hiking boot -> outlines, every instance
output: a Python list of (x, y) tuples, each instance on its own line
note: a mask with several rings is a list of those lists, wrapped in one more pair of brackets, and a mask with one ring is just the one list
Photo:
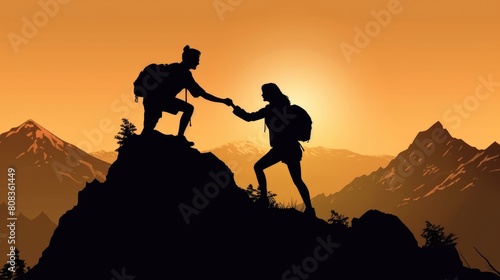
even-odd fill
[(304, 214), (305, 214), (311, 217), (316, 217), (315, 209), (312, 207), (307, 207), (304, 212)]
[(270, 205), (269, 200), (267, 197), (262, 197), (258, 198), (255, 202), (256, 204), (259, 208), (263, 208), (265, 209), (269, 208)]
[(183, 135), (181, 136), (177, 136), (177, 139), (181, 142), (187, 144), (189, 146), (193, 146), (194, 144), (194, 142), (188, 141), (186, 137)]

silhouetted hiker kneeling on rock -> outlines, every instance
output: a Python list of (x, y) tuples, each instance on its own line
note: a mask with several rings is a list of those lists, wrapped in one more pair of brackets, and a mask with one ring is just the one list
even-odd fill
[(234, 107), (233, 113), (237, 116), (246, 121), (254, 121), (265, 118), (265, 124), (269, 129), (269, 135), (271, 150), (258, 160), (254, 166), (255, 173), (261, 190), (261, 196), (256, 202), (267, 209), (269, 206), (269, 200), (267, 196), (267, 183), (264, 171), (267, 168), (281, 161), (287, 165), (294, 184), (296, 185), (306, 207), (304, 213), (315, 217), (315, 211), (312, 205), (308, 189), (301, 176), (301, 167), (300, 162), (302, 158), (302, 147), (298, 140), (308, 140), (310, 136), (311, 122), (308, 114), (302, 109), (296, 105), (291, 105), (288, 97), (284, 95), (276, 84), (272, 83), (267, 83), (262, 86), (262, 94), (263, 100), (270, 103), (263, 108), (253, 113), (248, 113), (238, 106), (231, 105)]
[(192, 96), (196, 98), (200, 96), (210, 101), (215, 102), (223, 103), (230, 107), (232, 100), (228, 98), (222, 99), (206, 92), (194, 79), (190, 69), (196, 69), (199, 63), (201, 52), (186, 45), (183, 50), (182, 59), (181, 63), (161, 64), (150, 64), (140, 73), (134, 83), (134, 93), (137, 101), (138, 97), (143, 97), (144, 113), (144, 126), (141, 135), (149, 133), (153, 131), (158, 121), (162, 116), (162, 112), (166, 112), (176, 115), (179, 111), (183, 111), (180, 121), (177, 137), (182, 141), (186, 142), (190, 145), (195, 144), (187, 140), (184, 135), (186, 128), (189, 123), (194, 110), (194, 106), (187, 102), (187, 91), (184, 101), (175, 97), (182, 89), (189, 90)]

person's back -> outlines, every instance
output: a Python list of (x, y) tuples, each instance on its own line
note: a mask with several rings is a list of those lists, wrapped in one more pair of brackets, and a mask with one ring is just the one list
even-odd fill
[[(273, 106), (272, 104), (268, 104), (263, 108), (264, 116), (265, 130), (268, 130), (269, 134), (269, 143), (271, 147), (289, 144), (289, 143), (296, 142), (291, 136), (291, 132), (288, 126), (289, 122), (284, 117), (283, 111), (286, 114), (290, 106), (286, 104), (278, 106)], [(235, 114), (243, 115), (238, 113), (238, 109), (236, 109)]]
[(168, 75), (160, 85), (162, 91), (167, 98), (175, 98), (177, 94), (178, 94), (184, 89), (189, 87), (188, 82), (193, 78), (190, 70), (184, 67), (179, 63), (175, 62), (168, 65), (166, 69)]
[(183, 89), (187, 89), (189, 85), (188, 82), (192, 79), (192, 75), (190, 71), (184, 67), (182, 67), (180, 63), (174, 62), (174, 63), (159, 65), (157, 70), (160, 73), (156, 73), (155, 82), (150, 85), (156, 89), (152, 93), (145, 96), (143, 101), (146, 106), (152, 105), (153, 106), (161, 104), (167, 102), (171, 99), (175, 98)]

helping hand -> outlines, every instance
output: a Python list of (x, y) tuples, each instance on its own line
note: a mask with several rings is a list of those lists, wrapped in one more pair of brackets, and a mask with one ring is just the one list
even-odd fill
[(223, 100), (223, 103), (227, 105), (228, 106), (234, 106), (234, 105), (233, 101), (229, 98), (227, 98)]

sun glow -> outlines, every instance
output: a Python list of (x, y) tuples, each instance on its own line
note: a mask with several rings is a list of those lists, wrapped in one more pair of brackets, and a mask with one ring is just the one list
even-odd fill
[(314, 52), (300, 49), (284, 49), (276, 51), (269, 52), (253, 59), (251, 63), (244, 66), (234, 84), (234, 91), (239, 92), (243, 91), (248, 93), (240, 96), (235, 102), (251, 110), (261, 108), (267, 104), (262, 100), (260, 88), (262, 84), (272, 82), (277, 84), (285, 95), (289, 97), (292, 104), (299, 105), (308, 111), (313, 120), (312, 145), (327, 145), (334, 139), (328, 139), (334, 136), (333, 132), (339, 130), (341, 116), (346, 110), (345, 98), (338, 93), (344, 92), (335, 81), (342, 80), (343, 73), (336, 69), (334, 62), (330, 59)]

